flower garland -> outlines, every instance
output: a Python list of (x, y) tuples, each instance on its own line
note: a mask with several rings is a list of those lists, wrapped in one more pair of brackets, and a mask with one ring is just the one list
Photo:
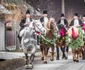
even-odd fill
[(53, 34), (53, 38), (52, 39), (48, 39), (46, 36), (41, 34), (40, 37), (40, 42), (42, 42), (44, 44), (49, 45), (53, 45), (56, 41), (56, 36), (57, 35)]
[(84, 44), (83, 38), (83, 34), (81, 28), (78, 28), (78, 32), (79, 34), (77, 38), (75, 39), (69, 39), (68, 35), (66, 35), (66, 45), (71, 48), (74, 49), (78, 49), (78, 48), (83, 46)]
[(65, 36), (67, 35), (64, 36), (59, 38), (57, 38), (57, 42), (61, 44), (67, 39), (65, 39), (66, 37)]

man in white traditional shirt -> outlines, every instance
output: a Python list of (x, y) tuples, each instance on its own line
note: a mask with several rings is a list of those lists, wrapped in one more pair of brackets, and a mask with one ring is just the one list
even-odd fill
[(71, 21), (70, 26), (78, 26), (76, 27), (82, 26), (82, 22), (79, 18), (78, 13), (75, 13), (74, 16), (73, 20)]
[[(64, 14), (62, 13), (60, 17), (60, 19), (57, 23), (56, 25), (62, 24), (63, 25), (66, 27), (68, 27), (68, 21), (66, 19)], [(61, 28), (59, 27), (58, 27), (59, 29)]]
[[(68, 26), (68, 21), (66, 19), (64, 14), (62, 13), (60, 17), (60, 21), (59, 19), (56, 25), (58, 26), (59, 33), (61, 31), (62, 27), (67, 27), (63, 29), (65, 29), (65, 33), (66, 33), (66, 29)], [(65, 51), (68, 52), (68, 47), (61, 47), (61, 50), (63, 54), (62, 59), (65, 59), (63, 58), (67, 59), (67, 56), (65, 55)], [(56, 59), (59, 60), (59, 47), (56, 48), (57, 55)], [(60, 40), (62, 37), (61, 35)]]
[[(46, 28), (46, 24), (48, 23), (48, 14), (46, 10), (44, 10), (43, 13), (42, 17), (40, 19), (41, 24)], [(39, 35), (37, 36), (38, 40), (38, 45), (40, 43), (39, 39)]]
[(20, 28), (21, 31), (26, 25), (31, 23), (32, 21), (31, 17), (30, 16), (30, 11), (28, 9), (26, 12), (25, 18), (22, 19), (20, 23), (21, 30)]
[[(27, 24), (31, 27), (32, 27), (32, 23), (31, 25), (32, 21), (32, 20), (30, 16), (30, 10), (27, 10), (25, 16), (26, 17), (22, 19), (20, 23), (20, 28), (19, 33), (23, 28), (24, 30), (24, 28)], [(22, 36), (21, 38), (18, 34), (18, 37), (21, 44), (21, 40)]]
[(40, 19), (41, 22), (44, 27), (45, 27), (48, 22), (48, 14), (46, 10), (44, 11), (43, 12), (43, 17), (41, 18)]

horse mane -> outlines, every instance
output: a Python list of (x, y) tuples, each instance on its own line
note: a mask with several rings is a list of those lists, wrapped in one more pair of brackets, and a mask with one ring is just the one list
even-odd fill
[(46, 31), (50, 30), (50, 21), (48, 21), (46, 25)]
[(73, 39), (78, 37), (78, 28), (74, 26), (73, 26), (69, 28), (68, 32), (68, 36), (72, 38), (73, 38)]
[(47, 38), (52, 39), (53, 35), (53, 32), (51, 28), (51, 23), (53, 23), (53, 22), (49, 20), (46, 26), (46, 37), (49, 37)]

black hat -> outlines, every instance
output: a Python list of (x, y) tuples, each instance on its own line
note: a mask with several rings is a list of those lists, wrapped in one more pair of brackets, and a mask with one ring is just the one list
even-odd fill
[(44, 12), (43, 10), (43, 14), (47, 14), (47, 13), (46, 9)]
[(85, 17), (85, 15), (82, 16)]
[(74, 16), (78, 16), (78, 13), (75, 13)]
[(27, 9), (26, 14), (30, 14), (30, 11), (28, 10)]
[(66, 16), (62, 13), (61, 16), (62, 17)]

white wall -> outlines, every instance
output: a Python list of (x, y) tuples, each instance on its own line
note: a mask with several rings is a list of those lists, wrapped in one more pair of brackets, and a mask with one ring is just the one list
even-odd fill
[(5, 50), (5, 29), (4, 22), (0, 22), (0, 50)]

